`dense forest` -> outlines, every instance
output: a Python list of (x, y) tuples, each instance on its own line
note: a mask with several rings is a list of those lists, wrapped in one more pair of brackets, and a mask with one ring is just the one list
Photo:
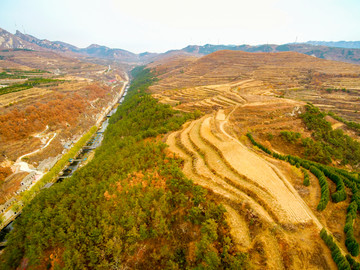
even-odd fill
[(40, 192), (23, 210), (21, 217), (16, 220), (13, 231), (9, 234), (7, 246), (0, 259), (0, 269), (16, 269), (20, 264), (28, 269), (229, 269), (246, 269), (249, 265), (247, 254), (237, 252), (229, 236), (228, 228), (224, 218), (225, 209), (212, 200), (211, 194), (185, 177), (181, 170), (182, 161), (167, 152), (165, 144), (161, 142), (161, 134), (179, 128), (186, 121), (197, 117), (198, 113), (187, 114), (174, 111), (170, 106), (159, 103), (146, 93), (146, 88), (157, 79), (148, 69), (138, 68), (133, 71), (134, 79), (124, 102), (111, 119), (102, 144), (97, 150), (93, 160), (66, 180)]

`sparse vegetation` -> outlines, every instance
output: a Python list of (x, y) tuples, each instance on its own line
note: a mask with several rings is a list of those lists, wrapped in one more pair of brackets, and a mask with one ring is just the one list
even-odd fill
[(301, 137), (301, 134), (297, 132), (287, 131), (281, 131), (280, 134), (287, 142), (294, 143), (298, 141)]

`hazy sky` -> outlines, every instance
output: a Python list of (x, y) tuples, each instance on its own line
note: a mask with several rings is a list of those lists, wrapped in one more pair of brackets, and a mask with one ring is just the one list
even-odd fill
[(81, 47), (86, 47), (93, 43), (129, 50), (133, 52), (161, 52), (171, 49), (176, 49), (184, 47), (190, 44), (259, 44), (274, 43), (279, 44), (297, 41), (320, 40), (332, 41), (345, 40), (360, 40), (360, 0), (220, 0), (216, 1), (210, 0), (94, 0), (0, 0), (0, 27), (12, 33), (17, 29), (42, 39), (59, 40)]

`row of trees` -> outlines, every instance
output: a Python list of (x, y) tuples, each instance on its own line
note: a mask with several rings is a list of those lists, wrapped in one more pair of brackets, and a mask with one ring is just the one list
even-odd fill
[(331, 254), (334, 261), (338, 267), (339, 270), (349, 270), (353, 269), (351, 268), (350, 264), (346, 258), (341, 252), (341, 251), (337, 245), (334, 241), (332, 236), (327, 234), (326, 230), (323, 228), (320, 233), (320, 236), (331, 251)]
[(335, 203), (340, 202), (346, 200), (347, 196), (343, 179), (340, 175), (334, 172), (333, 171), (330, 167), (327, 167), (319, 165), (318, 167), (319, 167), (326, 177), (327, 177), (331, 180), (336, 184), (336, 192), (332, 194), (332, 199)]
[(321, 198), (319, 203), (317, 207), (317, 210), (321, 211), (325, 209), (329, 201), (330, 195), (330, 193), (327, 181), (325, 176), (323, 172), (314, 166), (311, 166), (310, 168), (310, 172), (313, 174), (318, 178), (321, 190)]
[(347, 209), (346, 222), (344, 227), (344, 231), (346, 236), (345, 244), (348, 250), (351, 254), (353, 256), (358, 256), (359, 254), (359, 245), (354, 236), (354, 234), (353, 223), (356, 218), (358, 208), (357, 204), (355, 200), (353, 200), (349, 205)]
[(350, 265), (352, 270), (360, 270), (360, 263), (359, 263), (348, 254), (345, 256), (348, 261)]
[(309, 186), (310, 184), (310, 177), (308, 173), (308, 171), (303, 168), (301, 168), (302, 171), (304, 176), (303, 183), (304, 186)]
[(329, 115), (333, 118), (345, 124), (346, 126), (355, 131), (359, 134), (360, 134), (360, 123), (357, 123), (353, 121), (348, 121), (339, 116), (332, 112), (328, 112), (328, 116)]
[(74, 158), (76, 155), (86, 143), (94, 135), (97, 130), (97, 126), (93, 126), (90, 130), (77, 141), (67, 153), (63, 155), (49, 171), (33, 186), (32, 186), (30, 190), (26, 190), (21, 196), (21, 200), (24, 204), (28, 204), (34, 197), (46, 184), (54, 181), (59, 174), (69, 162), (69, 159)]
[[(302, 159), (288, 155), (287, 156), (279, 154), (275, 152), (273, 152), (263, 145), (255, 141), (254, 137), (249, 133), (247, 133), (247, 137), (249, 138), (253, 145), (254, 145), (266, 153), (278, 159), (286, 161), (293, 165), (295, 165), (298, 167), (302, 166), (304, 168), (309, 170), (318, 178), (321, 189), (321, 198), (319, 203), (317, 207), (318, 210), (321, 211), (325, 209), (329, 200), (330, 194), (328, 184), (324, 175), (322, 171), (317, 168), (316, 166), (310, 165), (310, 163)], [(304, 182), (305, 184), (309, 184), (309, 177), (305, 182), (305, 175), (304, 178)]]
[[(26, 82), (18, 84), (15, 84), (1, 88), (0, 89), (0, 95), (8, 94), (9, 93), (16, 92), (32, 88), (35, 86), (48, 85), (51, 83), (52, 86), (55, 86), (62, 82), (61, 80), (46, 78), (30, 78), (32, 79), (28, 79)], [(1, 73), (0, 76), (1, 78)]]
[(336, 203), (347, 199), (346, 187), (350, 188), (352, 192), (352, 200), (347, 212), (346, 225), (345, 223), (344, 231), (346, 235), (346, 241), (345, 243), (348, 250), (353, 256), (357, 256), (359, 253), (359, 245), (354, 236), (353, 229), (353, 221), (355, 218), (357, 213), (357, 209), (360, 209), (360, 193), (358, 187), (360, 183), (359, 173), (351, 173), (345, 170), (332, 167), (294, 156), (288, 155), (283, 155), (273, 152), (264, 146), (257, 142), (255, 140), (249, 132), (247, 135), (251, 142), (260, 149), (278, 159), (286, 161), (298, 167), (302, 167), (302, 171), (304, 172), (304, 184), (305, 182), (305, 174), (306, 170), (310, 170), (318, 179), (321, 187), (321, 198), (317, 208), (320, 211), (325, 209), (329, 199), (329, 189), (326, 177), (333, 181), (336, 185), (336, 191), (332, 195), (332, 201)]

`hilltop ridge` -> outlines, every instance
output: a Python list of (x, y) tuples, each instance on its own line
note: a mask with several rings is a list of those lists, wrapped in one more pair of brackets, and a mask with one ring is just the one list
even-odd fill
[(55, 52), (69, 54), (73, 56), (98, 58), (118, 61), (131, 64), (147, 64), (165, 57), (177, 55), (191, 55), (197, 57), (207, 55), (217, 51), (224, 50), (251, 52), (273, 52), (293, 51), (323, 59), (339, 61), (357, 64), (360, 64), (360, 50), (357, 44), (360, 42), (347, 42), (343, 43), (337, 42), (331, 42), (311, 41), (304, 43), (295, 43), (276, 45), (277, 44), (247, 45), (215, 45), (211, 44), (201, 45), (189, 45), (181, 49), (170, 50), (163, 53), (157, 53), (145, 52), (137, 54), (124, 49), (112, 48), (102, 45), (92, 44), (85, 48), (79, 48), (73, 45), (59, 41), (50, 41), (46, 39), (39, 39), (31, 35), (22, 33), (18, 29), (14, 35), (4, 30), (0, 30), (0, 49), (17, 49), (42, 50), (51, 50)]

